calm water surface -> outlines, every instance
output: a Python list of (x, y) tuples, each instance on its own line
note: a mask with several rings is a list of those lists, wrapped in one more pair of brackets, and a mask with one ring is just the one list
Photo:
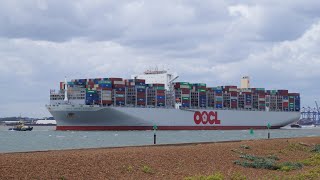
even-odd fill
[[(0, 126), (0, 153), (7, 152), (18, 152), (39, 151), (50, 150), (73, 149), (107, 147), (136, 146), (137, 145), (149, 145), (153, 144), (153, 131), (55, 131), (55, 127), (34, 127), (33, 131), (24, 132), (14, 131), (8, 131), (9, 126)], [(157, 131), (157, 144), (173, 144), (180, 143), (203, 142), (212, 142), (236, 140), (261, 139), (266, 139), (268, 131), (266, 130), (255, 130), (253, 135), (247, 130), (217, 131)], [(312, 128), (307, 126), (306, 128), (296, 129), (286, 128), (274, 130), (270, 130), (271, 138), (309, 137), (315, 136), (320, 137), (320, 127)]]

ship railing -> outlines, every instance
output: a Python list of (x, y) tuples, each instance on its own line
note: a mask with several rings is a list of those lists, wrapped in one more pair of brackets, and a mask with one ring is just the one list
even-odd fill
[[(90, 105), (80, 104), (62, 103), (64, 104), (59, 103), (57, 104), (48, 104), (44, 106), (47, 107), (58, 107), (61, 105), (70, 105), (73, 107), (77, 106), (84, 107), (123, 107), (128, 107), (147, 108), (153, 108), (170, 109), (174, 109), (174, 107), (168, 106), (159, 106), (149, 105), (145, 106), (141, 105), (142, 106), (128, 105)], [(180, 109), (197, 109), (216, 110), (228, 110), (245, 111), (265, 111), (267, 110), (257, 109), (238, 108), (224, 108), (206, 107), (194, 107), (190, 106), (192, 107), (180, 107)], [(269, 109), (270, 112), (298, 112), (300, 111), (290, 110), (270, 109)]]

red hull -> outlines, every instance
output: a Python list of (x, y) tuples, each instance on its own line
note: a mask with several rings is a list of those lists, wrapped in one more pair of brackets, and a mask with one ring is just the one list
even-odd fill
[[(67, 131), (65, 130), (80, 131), (120, 131), (125, 130), (123, 131), (132, 130), (153, 130), (153, 126), (58, 126), (57, 125), (56, 130)], [(158, 130), (240, 130), (259, 129), (267, 129), (267, 127), (265, 126), (160, 126), (159, 125)], [(271, 129), (278, 129), (281, 127), (279, 126), (272, 126)]]

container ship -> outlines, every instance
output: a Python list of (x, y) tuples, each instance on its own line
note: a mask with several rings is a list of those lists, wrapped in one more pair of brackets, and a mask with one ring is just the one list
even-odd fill
[(287, 90), (267, 90), (263, 88), (251, 88), (249, 77), (242, 77), (241, 82), (241, 88), (233, 85), (209, 87), (204, 83), (175, 82), (178, 76), (167, 72), (167, 71), (150, 70), (138, 75), (133, 75), (131, 79), (115, 78), (105, 78), (75, 79), (68, 81), (60, 82), (60, 90), (50, 90), (50, 104), (45, 106), (57, 122), (56, 130), (152, 130), (155, 126), (159, 130), (233, 130), (279, 128), (298, 121), (300, 116), (300, 93), (292, 93)]

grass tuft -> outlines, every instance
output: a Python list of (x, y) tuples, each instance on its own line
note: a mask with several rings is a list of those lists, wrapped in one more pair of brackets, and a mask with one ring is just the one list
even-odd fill
[(213, 174), (212, 175), (206, 176), (195, 176), (183, 178), (186, 180), (224, 180), (224, 178), (223, 174), (222, 174), (219, 172)]
[(142, 168), (142, 170), (144, 173), (151, 174), (153, 173), (153, 171), (151, 167), (144, 165)]
[(238, 172), (237, 172), (233, 174), (232, 175), (230, 178), (232, 180), (247, 180), (246, 176), (241, 174)]
[(240, 148), (247, 149), (251, 149), (250, 146), (246, 145), (241, 145)]

